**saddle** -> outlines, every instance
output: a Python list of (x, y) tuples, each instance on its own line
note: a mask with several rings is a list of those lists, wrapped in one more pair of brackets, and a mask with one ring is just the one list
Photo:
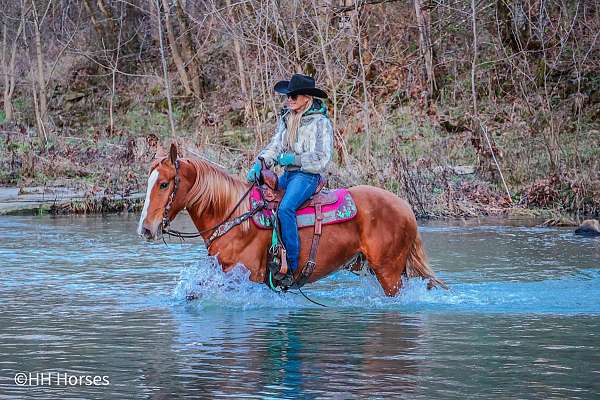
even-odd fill
[[(263, 199), (267, 202), (267, 208), (275, 210), (285, 194), (285, 190), (279, 189), (278, 186), (278, 178), (276, 174), (269, 169), (263, 169), (261, 172), (261, 177), (263, 184), (259, 186)], [(338, 199), (334, 193), (326, 190), (322, 190), (327, 183), (327, 178), (320, 174), (320, 179), (314, 194), (304, 203), (299, 208), (314, 207), (318, 204), (327, 205), (335, 203)]]
[[(272, 274), (281, 285), (284, 291), (293, 288), (301, 288), (308, 280), (312, 274), (316, 266), (315, 262), (322, 230), (322, 222), (324, 217), (322, 209), (323, 206), (336, 203), (339, 200), (335, 193), (321, 189), (327, 184), (327, 178), (321, 174), (315, 193), (299, 208), (313, 207), (315, 211), (315, 221), (312, 241), (308, 260), (300, 272), (299, 276), (294, 278), (294, 282), (290, 284), (281, 282), (287, 273), (288, 269), (286, 258), (285, 248), (281, 245), (279, 250), (270, 248), (270, 262), (267, 263), (267, 275)], [(286, 191), (277, 187), (278, 181), (277, 175), (263, 164), (261, 172), (259, 190), (263, 199), (266, 203), (266, 207), (275, 213)], [(267, 278), (267, 285), (273, 286), (272, 281)], [(279, 252), (279, 262), (277, 259), (277, 252)], [(280, 236), (280, 232), (275, 233)]]

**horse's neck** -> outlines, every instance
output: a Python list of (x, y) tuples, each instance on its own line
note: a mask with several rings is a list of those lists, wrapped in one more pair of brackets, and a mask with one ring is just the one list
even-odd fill
[(193, 178), (191, 185), (187, 193), (185, 201), (185, 205), (188, 209), (196, 203), (197, 203), (202, 195), (202, 187), (200, 183), (200, 170), (195, 160), (187, 160), (191, 168), (190, 174)]
[[(234, 177), (229, 176), (223, 171), (216, 170), (214, 167), (206, 165), (204, 161), (188, 159), (186, 164), (190, 169), (187, 174), (191, 181), (186, 197), (185, 204), (192, 219), (198, 230), (205, 230), (223, 222), (244, 193), (247, 189), (247, 185), (240, 183), (237, 185)], [(248, 209), (248, 201), (243, 201), (233, 214), (234, 216), (239, 214)], [(203, 181), (202, 171), (209, 171), (203, 179), (213, 179), (214, 182)]]

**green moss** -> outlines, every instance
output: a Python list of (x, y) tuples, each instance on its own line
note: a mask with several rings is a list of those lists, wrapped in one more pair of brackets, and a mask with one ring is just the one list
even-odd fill
[(18, 111), (22, 111), (26, 108), (27, 104), (26, 100), (25, 99), (21, 97), (18, 97), (13, 100), (13, 105), (14, 109)]
[(136, 106), (128, 110), (124, 115), (119, 117), (118, 125), (127, 127), (129, 132), (136, 136), (146, 135), (150, 133), (153, 133), (162, 138), (166, 137), (170, 135), (170, 129), (168, 117), (166, 114), (156, 111), (151, 111), (140, 106)]
[(153, 87), (152, 87), (149, 92), (151, 96), (157, 96), (161, 94), (162, 90), (162, 86), (158, 85), (157, 85)]
[(41, 205), (40, 207), (35, 210), (35, 214), (40, 216), (49, 214), (50, 212), (50, 206), (46, 205)]

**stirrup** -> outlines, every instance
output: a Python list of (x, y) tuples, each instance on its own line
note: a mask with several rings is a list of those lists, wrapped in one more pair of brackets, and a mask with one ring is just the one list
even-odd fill
[(299, 279), (294, 282), (294, 289), (298, 289), (304, 286), (308, 281), (314, 270), (316, 266), (315, 262), (311, 260), (308, 260), (303, 269), (302, 269), (298, 278)]
[(289, 289), (291, 287), (295, 284), (295, 280), (293, 271), (289, 268), (285, 275), (280, 279), (278, 279), (279, 281), (279, 286), (280, 286), (285, 290)]
[(308, 278), (312, 273), (314, 270), (316, 266), (316, 263), (312, 260), (308, 260), (304, 267), (302, 271), (302, 275), (304, 275)]

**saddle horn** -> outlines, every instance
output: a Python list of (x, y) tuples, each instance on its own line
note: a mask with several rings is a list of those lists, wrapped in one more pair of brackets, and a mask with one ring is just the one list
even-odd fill
[(261, 158), (259, 158), (261, 165), (261, 171), (259, 179), (259, 184), (264, 184), (274, 191), (277, 190), (278, 182), (278, 178), (276, 174), (268, 167), (266, 162)]

